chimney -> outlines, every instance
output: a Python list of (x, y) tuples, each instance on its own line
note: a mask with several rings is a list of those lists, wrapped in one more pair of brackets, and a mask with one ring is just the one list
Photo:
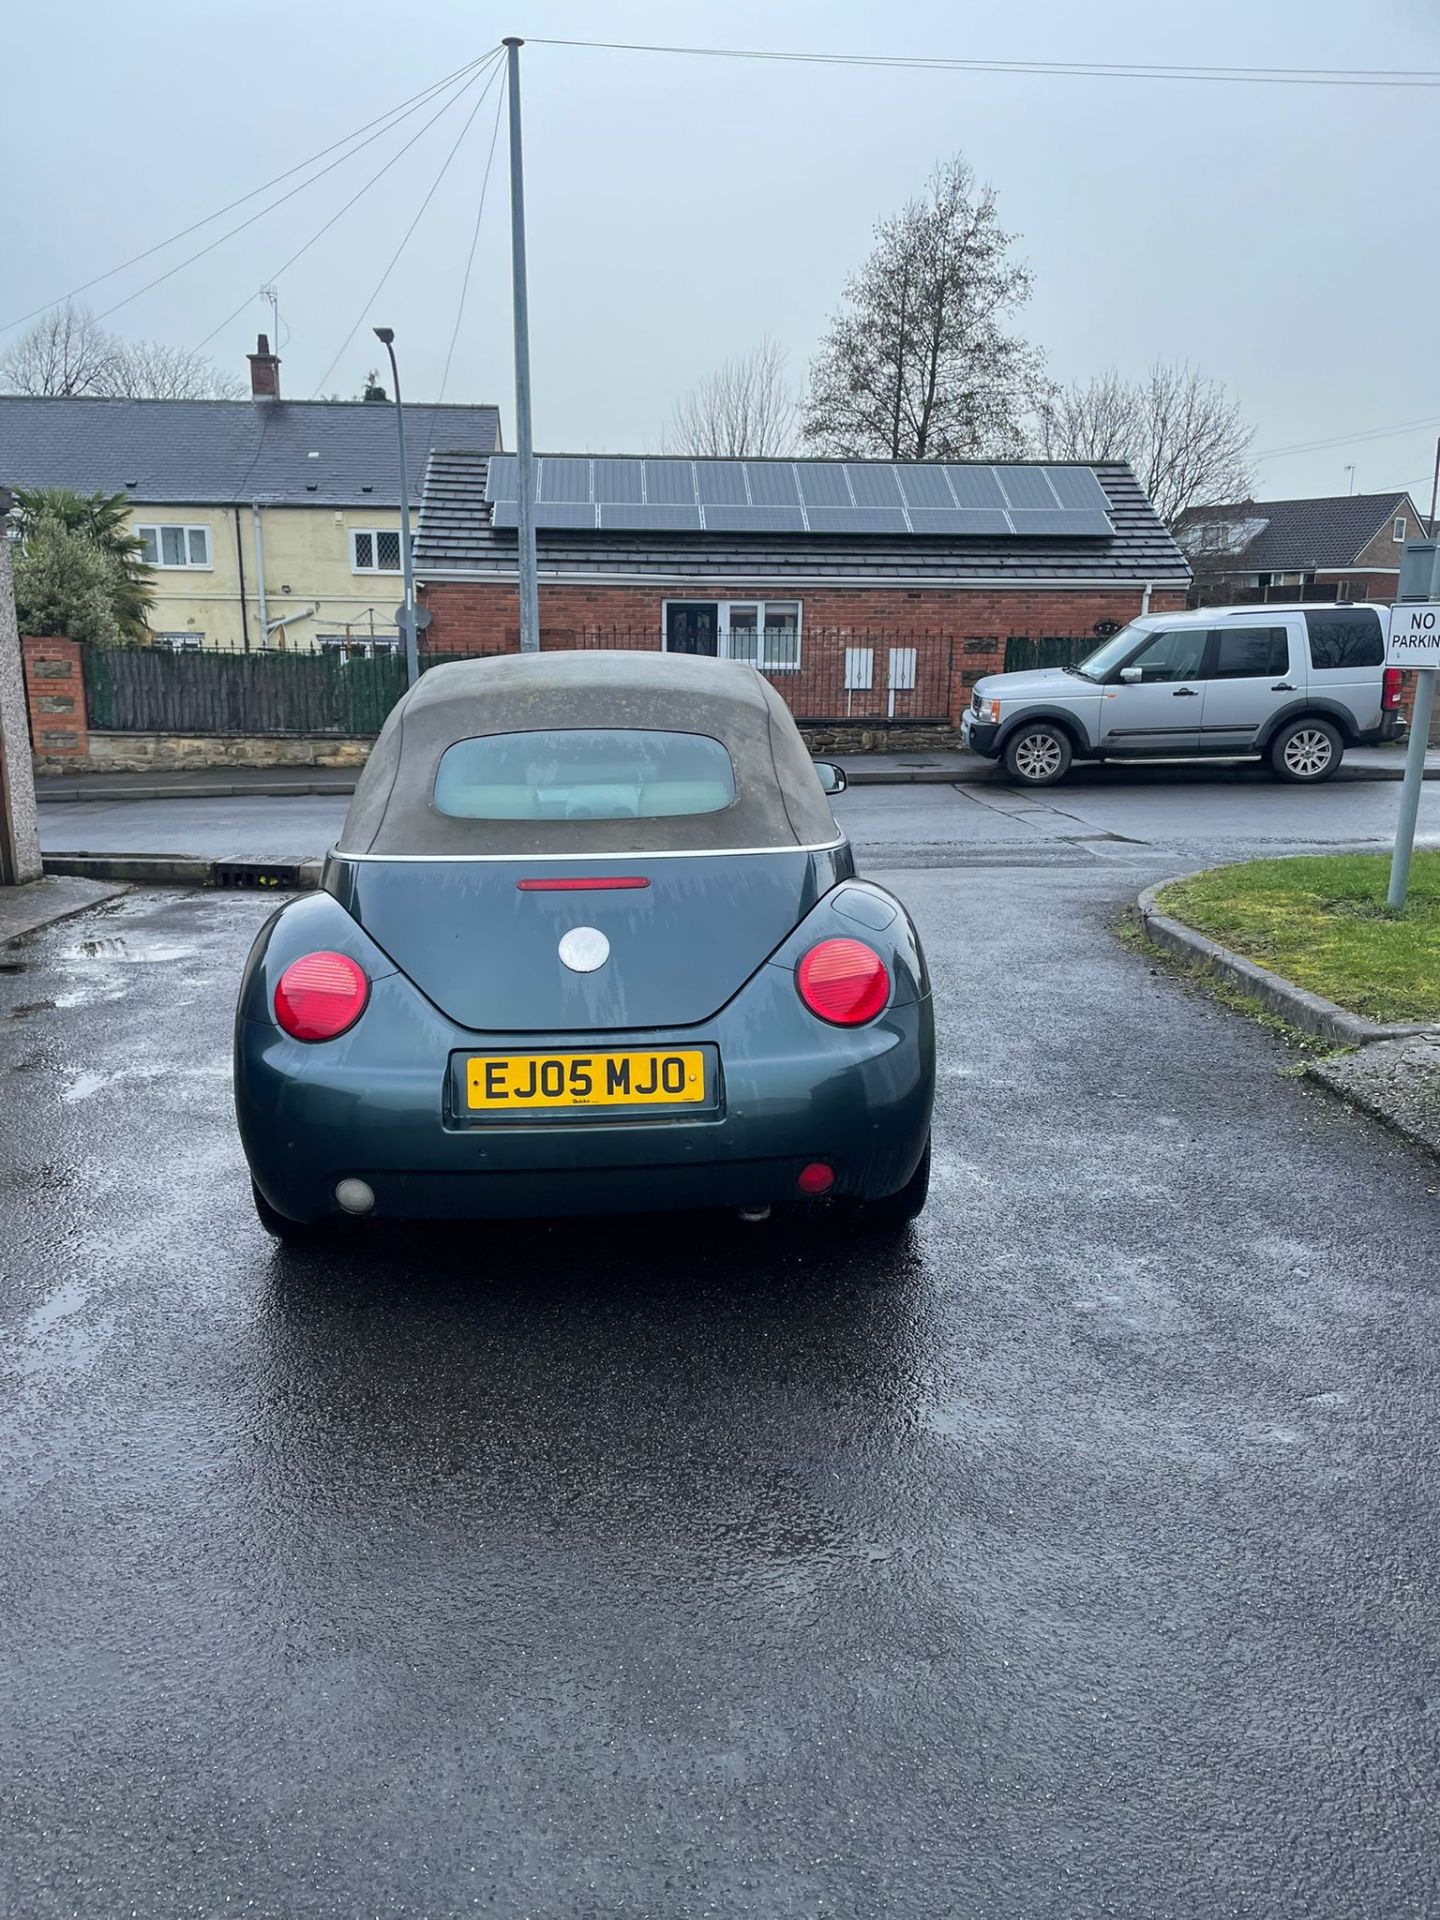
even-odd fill
[(279, 400), (280, 396), (279, 379), (280, 360), (278, 356), (271, 353), (267, 334), (262, 333), (258, 336), (256, 352), (247, 356), (249, 361), (252, 399), (259, 401)]

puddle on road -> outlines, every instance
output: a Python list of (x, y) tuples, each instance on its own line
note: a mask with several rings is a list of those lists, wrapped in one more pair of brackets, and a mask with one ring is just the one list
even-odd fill
[(199, 948), (193, 944), (142, 935), (132, 932), (86, 939), (64, 951), (58, 956), (62, 961), (75, 958), (113, 962), (166, 963), (191, 959), (198, 956)]
[(66, 1369), (83, 1369), (96, 1358), (113, 1332), (114, 1316), (106, 1312), (93, 1322), (78, 1319), (88, 1300), (86, 1287), (79, 1279), (71, 1279), (26, 1316), (19, 1329), (15, 1364), (22, 1379), (30, 1381), (43, 1374)]

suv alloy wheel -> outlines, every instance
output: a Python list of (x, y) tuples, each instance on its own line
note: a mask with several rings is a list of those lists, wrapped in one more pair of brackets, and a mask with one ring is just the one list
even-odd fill
[(1004, 764), (1011, 778), (1024, 786), (1034, 787), (1051, 785), (1059, 781), (1069, 769), (1073, 755), (1071, 742), (1062, 728), (1052, 722), (1041, 721), (1020, 725), (1005, 748)]

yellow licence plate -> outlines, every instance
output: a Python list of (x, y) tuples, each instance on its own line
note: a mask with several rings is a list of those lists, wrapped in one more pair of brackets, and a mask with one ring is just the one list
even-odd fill
[(467, 1063), (467, 1104), (471, 1111), (505, 1112), (626, 1106), (699, 1106), (705, 1103), (704, 1055), (700, 1050), (676, 1050), (472, 1056)]

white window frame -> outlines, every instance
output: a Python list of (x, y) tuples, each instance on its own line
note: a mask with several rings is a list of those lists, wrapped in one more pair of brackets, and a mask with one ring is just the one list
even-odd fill
[(205, 637), (203, 632), (189, 630), (157, 632), (154, 637), (155, 644), (176, 653), (202, 651)]
[(1403, 544), (1406, 538), (1407, 526), (1406, 516), (1395, 516), (1392, 528), (1392, 539), (1395, 543)]
[[(349, 534), (352, 574), (375, 574), (400, 576), (403, 572), (403, 550), (400, 545), (403, 535), (399, 527), (350, 527)], [(398, 558), (395, 568), (382, 568), (378, 564), (367, 567), (360, 565), (357, 558), (357, 541), (359, 537), (369, 537), (372, 542), (372, 550), (378, 561), (379, 539), (382, 534), (393, 536), (396, 541)]]
[[(142, 539), (147, 535), (152, 535), (156, 558), (143, 563), (157, 570), (213, 570), (211, 530), (207, 525), (191, 523), (157, 522), (136, 522), (133, 529), (135, 536)], [(163, 557), (162, 532), (179, 530), (182, 534), (186, 558), (180, 562), (168, 562)], [(191, 537), (197, 534), (202, 536), (205, 554), (203, 562), (190, 559)]]
[[(718, 658), (729, 660), (738, 657), (768, 673), (800, 672), (802, 666), (803, 650), (803, 601), (799, 595), (782, 594), (769, 601), (760, 597), (736, 597), (709, 601), (702, 595), (677, 596), (674, 605), (710, 605), (716, 608)], [(766, 659), (768, 626), (767, 607), (773, 604), (796, 608), (794, 657), (775, 661)], [(756, 614), (757, 652), (761, 657), (752, 662), (743, 654), (736, 656), (731, 647), (731, 618), (733, 610), (754, 608)], [(672, 602), (667, 599), (662, 604), (662, 649), (669, 651), (668, 613)]]
[(333, 632), (318, 632), (314, 635), (316, 646), (323, 652), (341, 651), (346, 657), (372, 658), (383, 654), (394, 655), (402, 651), (402, 637), (397, 633), (347, 635)]

